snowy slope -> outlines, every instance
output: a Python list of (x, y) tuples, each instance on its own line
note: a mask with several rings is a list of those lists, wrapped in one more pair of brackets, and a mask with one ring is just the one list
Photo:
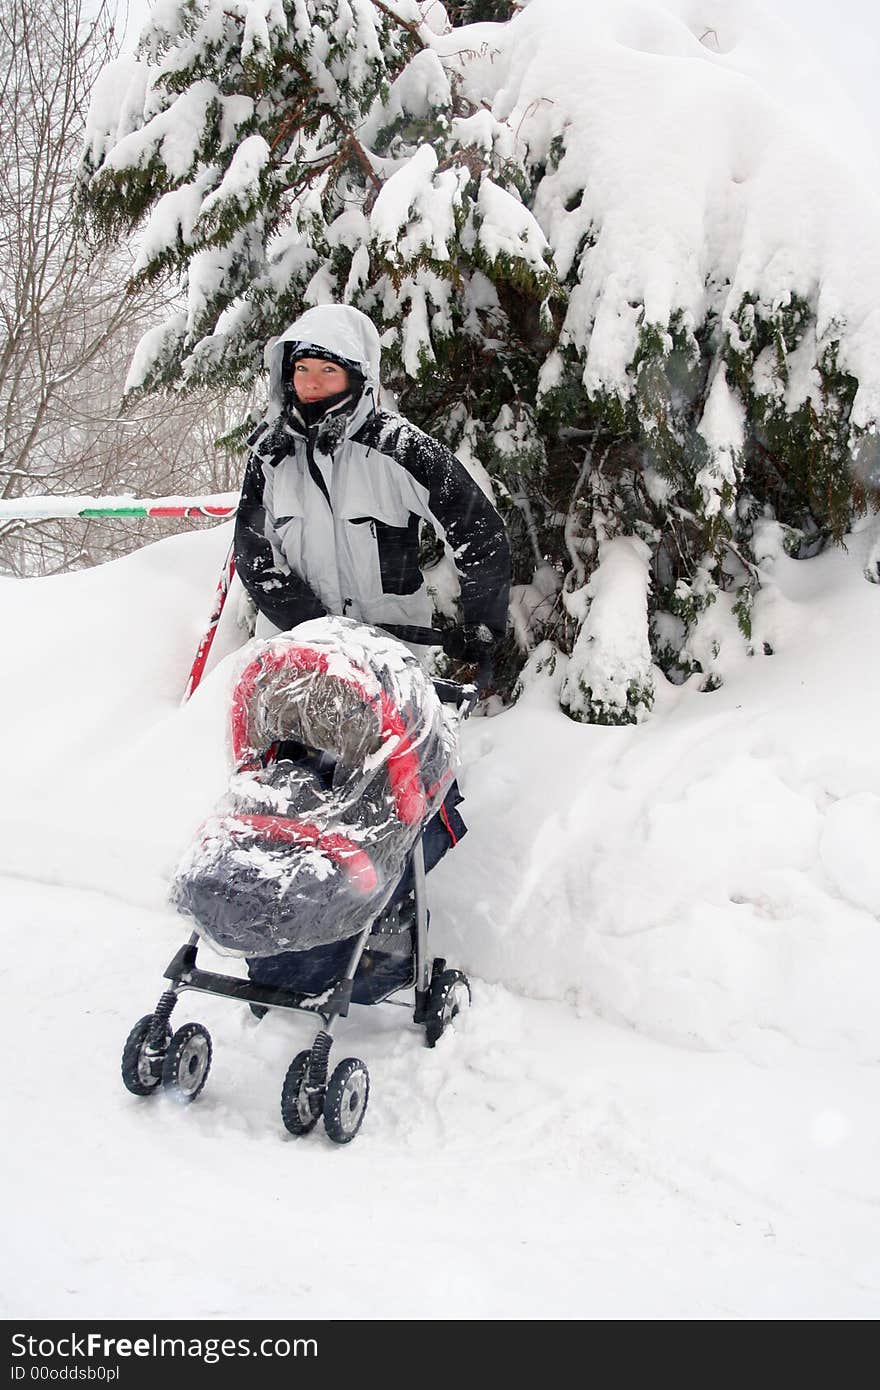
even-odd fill
[(258, 1025), (242, 1005), (185, 995), (174, 1021), (202, 1020), (214, 1035), (215, 1064), (204, 1094), (188, 1109), (128, 1095), (117, 1074), (124, 1035), (160, 994), (163, 968), (186, 932), (162, 900), (176, 856), (224, 783), (225, 701), (240, 634), (230, 605), (211, 674), (186, 710), (177, 703), (229, 538), (228, 527), (166, 541), (84, 575), (0, 583), (7, 676), (0, 693), (4, 754), (0, 831), (7, 1118), (4, 1314), (34, 1317), (875, 1317), (880, 1306), (880, 1138), (876, 982), (880, 975), (880, 758), (871, 722), (880, 665), (880, 589), (861, 578), (876, 521), (839, 551), (797, 565), (767, 547), (763, 624), (776, 654), (733, 666), (720, 692), (664, 688), (653, 718), (635, 729), (574, 726), (555, 708), (551, 677), (534, 676), (516, 709), (465, 728), (463, 782), (471, 833), (431, 878), (434, 947), (473, 974), (475, 1009), (430, 1053), (403, 1009), (356, 1010), (341, 1028), (335, 1056), (364, 1056), (374, 1087), (362, 1134), (350, 1148), (286, 1137), (277, 1114), (281, 1083), (291, 1056), (311, 1039), (307, 1020), (271, 1015)]
[[(476, 904), (477, 939), (470, 924), (455, 937), (482, 973), (522, 992), (567, 998), (662, 1040), (690, 1046), (731, 1048), (764, 1063), (795, 1046), (833, 1050), (870, 1063), (880, 1058), (880, 1022), (873, 1006), (880, 969), (880, 880), (875, 849), (880, 833), (880, 748), (875, 735), (880, 656), (869, 634), (880, 634), (880, 589), (860, 577), (872, 527), (838, 550), (804, 564), (777, 553), (763, 565), (767, 581), (753, 614), (754, 632), (772, 637), (774, 656), (741, 660), (723, 688), (709, 696), (661, 682), (658, 714), (643, 727), (611, 730), (571, 724), (555, 707), (550, 681), (538, 684), (513, 712), (467, 733), (472, 815), (483, 841), (483, 885)], [(474, 884), (458, 881), (451, 866), (445, 881), (454, 916), (467, 920)], [(507, 861), (517, 871), (499, 877), (494, 866)]]

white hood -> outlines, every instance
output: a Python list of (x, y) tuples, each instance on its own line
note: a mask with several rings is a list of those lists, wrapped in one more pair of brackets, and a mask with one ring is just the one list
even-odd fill
[(359, 310), (347, 305), (320, 305), (306, 311), (280, 336), (271, 340), (267, 346), (264, 359), (269, 369), (269, 417), (277, 415), (282, 410), (283, 394), (282, 368), (285, 348), (290, 343), (324, 349), (356, 365), (363, 375), (374, 399), (378, 399), (380, 360), (381, 352), (379, 334), (373, 322)]

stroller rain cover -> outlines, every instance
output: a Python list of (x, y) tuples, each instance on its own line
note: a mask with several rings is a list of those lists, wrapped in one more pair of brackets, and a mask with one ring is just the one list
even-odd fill
[(376, 629), (346, 618), (328, 617), (307, 622), (282, 635), (249, 643), (233, 691), (231, 706), (232, 775), (225, 796), (200, 829), (176, 871), (170, 895), (174, 907), (192, 918), (198, 932), (220, 951), (254, 957), (308, 949), (355, 935), (375, 919), (393, 893), (424, 824), (439, 807), (455, 773), (456, 729), (417, 659), (402, 644)]

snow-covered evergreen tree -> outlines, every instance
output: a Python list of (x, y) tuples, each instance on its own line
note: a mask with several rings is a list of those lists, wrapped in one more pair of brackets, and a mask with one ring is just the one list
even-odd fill
[(651, 706), (656, 669), (713, 688), (736, 650), (764, 650), (755, 523), (781, 522), (789, 551), (800, 555), (842, 534), (875, 494), (880, 410), (880, 279), (877, 199), (803, 121), (795, 93), (785, 109), (773, 63), (780, 41), (746, 0), (461, 0), (157, 0), (137, 57), (109, 68), (92, 110), (81, 182), (83, 210), (105, 240), (140, 231), (139, 279), (180, 276), (181, 309), (143, 339), (128, 376), (130, 393), (254, 379), (265, 343), (308, 304), (340, 300), (369, 312), (383, 332), (388, 383), (404, 412), (489, 472), (515, 542), (520, 647), (549, 636), (570, 657), (561, 700), (573, 717), (616, 724), (637, 719)]

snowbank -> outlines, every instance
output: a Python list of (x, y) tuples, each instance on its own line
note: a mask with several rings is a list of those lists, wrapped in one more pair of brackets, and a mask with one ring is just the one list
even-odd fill
[[(465, 728), (463, 782), (470, 833), (432, 875), (432, 917), (437, 945), (477, 975), (528, 995), (577, 1001), (577, 1007), (681, 1047), (740, 1051), (759, 1061), (801, 1046), (869, 1062), (880, 1050), (875, 983), (880, 974), (880, 871), (875, 847), (880, 815), (880, 761), (873, 694), (880, 679), (880, 588), (864, 583), (861, 567), (875, 540), (876, 523), (851, 538), (847, 550), (796, 563), (768, 542), (764, 590), (753, 615), (755, 633), (772, 637), (773, 657), (742, 658), (716, 693), (670, 687), (657, 672), (655, 718), (635, 728), (577, 726), (555, 707), (564, 668), (532, 677), (518, 706), (497, 718), (472, 720)], [(156, 544), (97, 570), (51, 579), (0, 583), (5, 638), (20, 676), (0, 693), (6, 742), (0, 871), (107, 891), (160, 913), (176, 858), (226, 782), (226, 709), (233, 650), (245, 636), (235, 625), (235, 595), (227, 606), (214, 667), (188, 707), (178, 703), (222, 561), (229, 527)]]
[(678, 693), (658, 679), (655, 719), (634, 730), (573, 727), (555, 707), (555, 679), (538, 676), (516, 710), (469, 731), (468, 808), (475, 831), (458, 853), (458, 863), (439, 866), (436, 887), (457, 946), (477, 972), (531, 994), (575, 998), (580, 1006), (679, 1045), (738, 1050), (763, 1061), (792, 1044), (838, 1051), (866, 1062), (877, 1058), (880, 1036), (873, 1000), (880, 957), (880, 868), (876, 853), (880, 776), (873, 693), (880, 677), (880, 591), (860, 581), (861, 558), (871, 546), (867, 528), (842, 551), (798, 563), (780, 553), (773, 562), (757, 621), (774, 634), (776, 656), (746, 662), (713, 694)]

